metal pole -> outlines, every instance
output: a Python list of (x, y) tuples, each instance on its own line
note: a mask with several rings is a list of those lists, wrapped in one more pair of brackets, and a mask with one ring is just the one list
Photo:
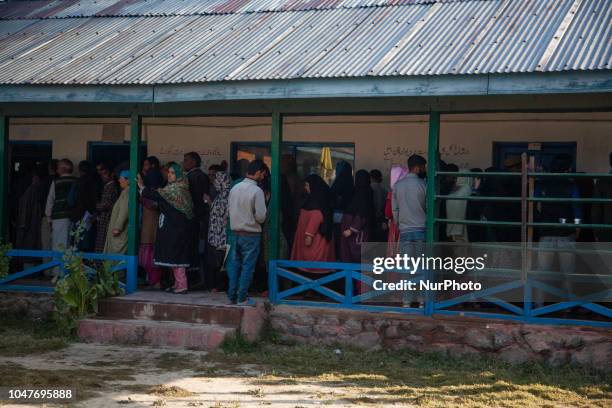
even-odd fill
[[(527, 231), (527, 244), (528, 248), (527, 255), (527, 273), (532, 270), (533, 254), (532, 246), (534, 231), (534, 227), (530, 225), (534, 222), (534, 201), (529, 201), (528, 206), (528, 217), (527, 217), (529, 225)], [(534, 177), (528, 176), (528, 199), (534, 197), (535, 193), (535, 181)], [(528, 165), (527, 172), (535, 172), (535, 156), (531, 155), (528, 159), (529, 160)]]
[(530, 233), (528, 226), (530, 219), (530, 214), (529, 210), (533, 203), (527, 201), (528, 194), (530, 194), (530, 181), (528, 177), (528, 155), (524, 151), (521, 155), (521, 278), (523, 282), (523, 317), (526, 318), (531, 315), (533, 290), (527, 272), (530, 267), (528, 259), (528, 240)]
[(528, 181), (527, 172), (528, 170), (527, 153), (521, 153), (521, 258), (522, 280), (525, 281), (527, 268), (527, 258), (528, 218), (528, 204), (527, 200), (528, 188)]
[(8, 241), (8, 208), (7, 204), (8, 190), (8, 182), (9, 164), (8, 160), (9, 138), (9, 117), (4, 115), (0, 115), (0, 240)]
[(426, 217), (426, 235), (427, 243), (434, 243), (435, 238), (436, 199), (435, 201), (437, 179), (436, 174), (438, 163), (439, 137), (440, 129), (440, 116), (439, 112), (431, 112), (429, 119), (428, 153), (427, 172), (427, 185), (426, 206), (427, 210)]
[(128, 255), (135, 256), (138, 254), (138, 227), (139, 205), (139, 194), (136, 180), (139, 169), (140, 162), (141, 128), (141, 116), (135, 113), (131, 115), (130, 130), (130, 179), (129, 202), (128, 246)]
[(282, 142), (283, 118), (279, 111), (275, 111), (272, 115), (271, 155), (272, 160), (271, 167), (271, 197), (268, 210), (269, 212), (269, 232), (268, 259), (273, 260), (277, 259), (279, 255), (280, 237), (280, 204), (281, 182), (280, 155), (281, 157)]
[[(428, 256), (433, 255), (433, 246), (436, 235), (435, 230), (436, 226), (435, 219), (437, 215), (436, 203), (437, 177), (436, 173), (438, 164), (439, 148), (440, 118), (439, 112), (431, 112), (429, 119), (428, 151), (427, 168), (426, 214), (426, 239), (427, 243), (426, 251)], [(435, 294), (428, 289), (425, 293), (424, 315), (430, 316), (434, 313), (435, 305)], [(426, 281), (433, 282), (434, 278), (433, 272), (427, 269), (424, 271)]]

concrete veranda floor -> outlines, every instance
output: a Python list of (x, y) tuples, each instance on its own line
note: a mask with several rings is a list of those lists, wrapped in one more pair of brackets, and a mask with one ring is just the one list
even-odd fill
[[(221, 292), (199, 291), (191, 291), (186, 294), (180, 295), (166, 292), (159, 290), (140, 290), (129, 295), (117, 297), (119, 299), (158, 303), (194, 305), (212, 305), (214, 306), (227, 305), (227, 297), (225, 293)], [(263, 298), (257, 297), (250, 297), (254, 301), (258, 301), (263, 300)]]

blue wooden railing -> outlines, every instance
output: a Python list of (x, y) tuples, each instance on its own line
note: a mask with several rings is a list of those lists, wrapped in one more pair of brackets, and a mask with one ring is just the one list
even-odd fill
[[(12, 273), (0, 280), (0, 291), (10, 291), (48, 293), (52, 293), (54, 289), (53, 285), (35, 284), (38, 282), (33, 280), (33, 284), (25, 283), (18, 283), (17, 281), (48, 270), (56, 270), (61, 274), (67, 273), (64, 262), (64, 253), (57, 251), (23, 250), (11, 250), (6, 254), (12, 259), (20, 259), (26, 262), (33, 259), (41, 259), (40, 264), (26, 268), (20, 271)], [(91, 253), (78, 253), (77, 255), (84, 260), (89, 261), (111, 261), (113, 264), (112, 270), (115, 272), (125, 271), (125, 282), (120, 283), (127, 294), (132, 293), (136, 291), (137, 285), (137, 256)], [(90, 274), (94, 274), (95, 270), (92, 267), (85, 264), (86, 271)]]
[[(599, 276), (595, 279), (606, 282), (606, 289), (586, 296), (578, 297), (543, 282), (540, 278), (555, 275), (549, 272), (536, 272), (523, 279), (519, 270), (505, 269), (503, 275), (508, 281), (478, 291), (462, 294), (448, 299), (436, 299), (436, 291), (421, 291), (424, 302), (423, 307), (396, 306), (383, 304), (371, 304), (374, 299), (389, 293), (381, 290), (373, 290), (373, 278), (361, 272), (371, 270), (371, 266), (359, 264), (272, 260), (269, 264), (270, 299), (272, 303), (304, 306), (341, 308), (377, 312), (393, 312), (417, 314), (426, 316), (439, 315), (455, 315), (519, 321), (524, 323), (566, 325), (583, 325), (612, 328), (612, 309), (601, 304), (612, 301), (612, 290), (608, 289), (612, 280), (611, 276)], [(559, 318), (546, 316), (552, 313), (571, 309), (576, 307), (581, 307), (593, 313), (596, 319)], [(565, 300), (537, 308), (533, 302), (534, 288)], [(487, 312), (472, 310), (451, 310), (465, 302), (487, 302), (496, 306), (496, 311)], [(510, 302), (500, 298), (500, 295), (511, 290), (521, 290), (523, 294), (523, 302)], [(307, 291), (314, 291), (324, 298), (320, 300), (308, 300), (298, 298)], [(431, 280), (430, 272), (425, 271), (420, 274), (410, 275), (406, 280), (417, 281), (421, 279)], [(322, 273), (318, 279), (308, 278), (299, 272), (309, 270), (330, 272)], [(354, 286), (358, 281), (367, 288), (362, 294), (354, 294)], [(325, 285), (336, 281), (343, 282), (334, 286), (344, 288), (344, 294)], [(500, 275), (500, 269), (491, 268), (483, 270), (482, 274)], [(282, 279), (292, 282), (293, 288), (281, 289), (280, 283)], [(580, 275), (578, 279), (593, 279), (593, 276)]]

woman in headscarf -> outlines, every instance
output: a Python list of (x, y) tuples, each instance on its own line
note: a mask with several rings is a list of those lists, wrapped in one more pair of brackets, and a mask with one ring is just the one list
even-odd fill
[(392, 205), (392, 194), (395, 183), (405, 177), (408, 173), (408, 169), (398, 165), (396, 165), (391, 168), (390, 175), (390, 191), (388, 192), (385, 207), (385, 216), (388, 221), (387, 256), (393, 256), (398, 253), (399, 238), (400, 234), (399, 229), (393, 218)]
[[(142, 213), (139, 252), (139, 264), (146, 271), (148, 283), (152, 289), (160, 289), (161, 269), (153, 263), (154, 253), (154, 246), (156, 239), (156, 232), (159, 219), (159, 210), (156, 203), (152, 200), (141, 197)], [(162, 186), (164, 181), (161, 173), (159, 160), (154, 156), (150, 156), (145, 159), (143, 163), (142, 174), (145, 187), (156, 190)]]
[(211, 206), (208, 236), (208, 242), (210, 247), (209, 266), (212, 270), (210, 276), (213, 281), (206, 284), (214, 291), (225, 291), (226, 279), (222, 268), (228, 242), (226, 233), (228, 221), (228, 200), (231, 184), (231, 180), (228, 174), (224, 171), (217, 171), (213, 183), (216, 194)]
[(163, 186), (167, 185), (168, 175), (169, 168), (177, 162), (171, 161), (166, 163), (160, 168), (161, 176), (162, 174)]
[[(291, 253), (291, 260), (330, 262), (335, 261), (335, 251), (332, 238), (333, 218), (331, 204), (330, 189), (320, 176), (314, 174), (307, 177), (304, 184), (305, 198), (301, 208)], [(310, 269), (309, 272), (315, 272)]]
[(96, 205), (96, 231), (95, 252), (100, 253), (104, 251), (108, 229), (111, 217), (111, 213), (115, 203), (119, 196), (119, 187), (111, 170), (105, 167), (105, 168), (101, 170), (100, 175), (103, 185), (100, 201)]
[(352, 167), (347, 161), (341, 161), (337, 163), (335, 173), (335, 178), (331, 188), (334, 201), (333, 209), (335, 213), (344, 211), (349, 204), (354, 190), (354, 184), (352, 171)]
[(186, 268), (190, 266), (191, 252), (191, 247), (185, 244), (185, 239), (191, 231), (190, 223), (194, 216), (193, 205), (188, 185), (180, 165), (174, 163), (169, 167), (167, 176), (168, 184), (163, 188), (156, 190), (146, 187), (142, 177), (138, 175), (138, 187), (143, 198), (156, 202), (161, 213), (157, 227), (154, 254), (154, 264), (158, 266), (164, 266), (172, 268), (175, 282), (173, 287), (166, 289), (177, 294), (187, 294), (187, 285)]
[(375, 214), (373, 192), (371, 185), (371, 180), (369, 172), (365, 170), (358, 170), (355, 175), (355, 187), (350, 201), (343, 215), (341, 225), (340, 258), (341, 262), (354, 263), (359, 263), (361, 260), (361, 243), (369, 240), (374, 226)]
[(129, 170), (122, 170), (119, 174), (119, 184), (122, 191), (119, 196), (113, 207), (108, 225), (105, 245), (104, 249), (104, 253), (117, 254), (124, 254), (127, 252), (128, 240), (128, 230), (129, 186)]
[(352, 167), (347, 161), (341, 161), (336, 164), (334, 183), (332, 183), (331, 190), (333, 205), (333, 220), (334, 226), (333, 230), (336, 253), (340, 251), (339, 245), (341, 241), (341, 230), (340, 226), (342, 219), (342, 217), (351, 200), (354, 188), (354, 183), (353, 178)]

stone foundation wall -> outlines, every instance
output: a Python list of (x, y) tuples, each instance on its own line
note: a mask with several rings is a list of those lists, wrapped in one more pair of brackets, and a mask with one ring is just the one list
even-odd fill
[(49, 318), (54, 308), (53, 296), (51, 294), (39, 293), (0, 292), (0, 315), (7, 316), (14, 315), (35, 318)]
[(436, 351), (452, 356), (481, 355), (495, 356), (511, 363), (521, 363), (529, 361), (541, 361), (555, 366), (570, 363), (590, 366), (605, 370), (612, 370), (612, 330), (594, 328), (530, 325), (461, 317), (433, 317), (352, 311), (342, 311), (326, 308), (301, 308), (279, 305), (272, 308), (270, 315), (270, 325), (286, 338), (300, 342), (331, 345), (349, 345), (367, 350), (408, 348), (417, 351)]

